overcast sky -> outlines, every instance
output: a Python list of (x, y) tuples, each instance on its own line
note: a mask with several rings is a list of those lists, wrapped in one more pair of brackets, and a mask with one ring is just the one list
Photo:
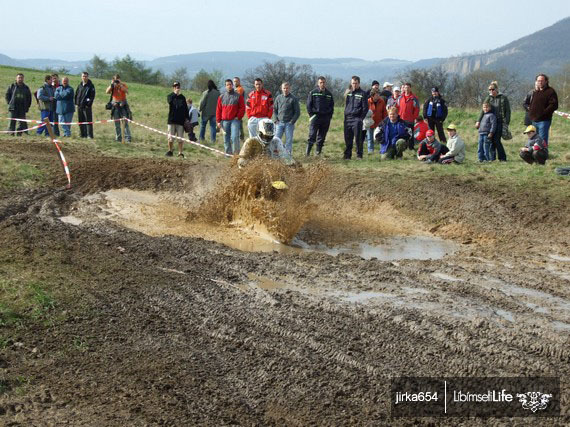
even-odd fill
[(337, 58), (352, 57), (374, 60), (393, 58), (410, 60), (457, 55), (463, 53), (496, 48), (551, 25), (570, 14), (570, 0), (531, 1), (527, 0), (407, 0), (400, 1), (370, 0), (286, 0), (282, 2), (239, 0), (190, 1), (172, 0), (107, 0), (83, 1), (57, 0), (47, 3), (43, 0), (0, 0), (0, 52), (14, 58), (90, 59), (95, 53), (110, 58), (128, 53), (138, 59), (151, 59), (155, 57), (209, 51), (262, 51), (284, 56)]

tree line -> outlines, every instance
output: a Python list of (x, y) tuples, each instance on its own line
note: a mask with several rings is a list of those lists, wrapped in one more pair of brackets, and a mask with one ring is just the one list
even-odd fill
[[(478, 70), (464, 76), (448, 72), (439, 67), (427, 69), (407, 69), (396, 75), (396, 81), (412, 83), (413, 92), (422, 100), (430, 96), (432, 87), (438, 87), (449, 105), (457, 108), (479, 107), (487, 94), (487, 86), (492, 81), (498, 81), (500, 91), (508, 96), (514, 108), (519, 107), (526, 95), (533, 87), (533, 82), (522, 78), (514, 71), (504, 69), (494, 70)], [(170, 87), (173, 81), (179, 81), (183, 89), (202, 91), (206, 89), (208, 80), (214, 81), (219, 87), (223, 87), (223, 80), (235, 76), (224, 76), (221, 70), (201, 70), (191, 77), (185, 67), (181, 67), (168, 74), (146, 67), (143, 62), (134, 60), (130, 55), (109, 62), (94, 54), (86, 69), (92, 77), (110, 79), (114, 73), (120, 74), (123, 80), (146, 84)], [(248, 70), (242, 78), (242, 84), (248, 91), (253, 88), (255, 78), (262, 78), (265, 88), (275, 94), (280, 93), (281, 82), (288, 81), (291, 85), (291, 92), (302, 101), (314, 87), (319, 76), (309, 64), (298, 64), (281, 60), (276, 62), (266, 62), (255, 68)], [(550, 78), (550, 83), (557, 91), (561, 108), (570, 107), (570, 64), (567, 64), (560, 72)], [(346, 89), (350, 81), (350, 75), (346, 80), (325, 75), (328, 89), (334, 94), (337, 102), (342, 103)]]

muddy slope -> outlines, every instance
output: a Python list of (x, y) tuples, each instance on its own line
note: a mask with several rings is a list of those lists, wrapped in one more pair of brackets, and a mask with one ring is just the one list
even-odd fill
[[(216, 243), (193, 238), (147, 236), (108, 222), (77, 226), (57, 220), (79, 196), (112, 188), (182, 191), (209, 183), (220, 171), (216, 164), (177, 163), (168, 161), (103, 159), (86, 155), (74, 167), (74, 189), (69, 192), (46, 189), (5, 194), (0, 203), (0, 264), (3, 277), (15, 281), (21, 274), (53, 285), (57, 303), (50, 316), (29, 320), (24, 327), (2, 327), (10, 338), (0, 350), (0, 370), (5, 392), (0, 396), (0, 424), (25, 425), (394, 425), (401, 421), (389, 419), (389, 379), (396, 375), (451, 376), (559, 375), (567, 392), (570, 367), (570, 270), (568, 249), (560, 233), (568, 230), (568, 214), (555, 213), (542, 219), (540, 231), (524, 234), (519, 218), (535, 219), (535, 207), (545, 202), (530, 196), (520, 203), (475, 183), (463, 183), (461, 200), (437, 198), (443, 187), (412, 178), (405, 182), (395, 176), (390, 187), (379, 188), (374, 181), (361, 176), (336, 175), (314, 195), (323, 213), (336, 211), (346, 199), (357, 201), (360, 208), (379, 202), (389, 202), (403, 218), (414, 218), (441, 236), (454, 238), (463, 248), (448, 260), (383, 262), (350, 256), (258, 254), (237, 251)], [(63, 183), (56, 166), (51, 164), (53, 153), (37, 151), (31, 159), (53, 173), (53, 182)], [(566, 392), (562, 419), (548, 421), (555, 426), (570, 422)], [(469, 420), (469, 425), (504, 424), (509, 420)], [(18, 147), (10, 146), (10, 155), (18, 156)], [(495, 227), (488, 225), (500, 213)], [(521, 419), (519, 425), (537, 425)]]

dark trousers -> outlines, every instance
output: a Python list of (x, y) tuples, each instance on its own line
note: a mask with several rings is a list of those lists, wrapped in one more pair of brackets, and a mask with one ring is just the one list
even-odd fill
[[(492, 138), (493, 144), (496, 149), (498, 161), (507, 161), (507, 158), (505, 150), (501, 141), (503, 125), (502, 121), (497, 120), (497, 128), (495, 133)], [(490, 149), (494, 151), (493, 147)], [(492, 156), (492, 157), (494, 161), (494, 156)]]
[[(21, 130), (29, 128), (28, 127), (26, 122), (18, 121), (14, 120), (10, 120), (8, 130), (13, 133), (12, 134), (13, 136), (17, 134), (15, 132), (16, 128), (16, 124), (18, 124), (18, 130)], [(26, 113), (22, 111), (10, 111), (10, 118), (25, 119), (26, 119)], [(20, 136), (24, 133), (23, 132), (18, 132), (17, 135)], [(28, 132), (24, 132), (27, 134), (28, 134)]]
[[(92, 107), (84, 107), (82, 108), (78, 108), (78, 122), (92, 122), (93, 120)], [(87, 124), (85, 125), (80, 125), (80, 137), (84, 138), (88, 137), (93, 138), (93, 124)]]
[(308, 143), (312, 145), (312, 144), (317, 143), (317, 152), (321, 151), (324, 144), (329, 129), (331, 118), (327, 116), (318, 116), (310, 122), (309, 128)]
[(357, 157), (362, 158), (363, 156), (363, 142), (362, 135), (363, 131), (362, 127), (363, 123), (363, 120), (359, 118), (345, 118), (344, 123), (344, 134), (345, 144), (344, 159), (351, 159), (352, 155), (353, 141), (357, 142), (356, 143), (356, 147)]
[[(195, 134), (194, 129), (197, 124), (197, 123), (195, 124), (191, 124), (191, 127), (189, 132), (188, 133), (188, 137), (190, 141), (197, 142), (197, 139)], [(243, 131), (243, 129), (240, 129), (240, 131)], [(241, 136), (241, 133), (240, 134)]]
[(530, 164), (532, 164), (535, 162), (540, 163), (538, 164), (544, 165), (548, 157), (548, 155), (545, 150), (532, 150), (530, 151), (520, 151), (520, 157), (526, 162)]
[(442, 121), (427, 117), (429, 128), (434, 131), (438, 130), (437, 131), (439, 137), (439, 141), (445, 143), (447, 142), (443, 127), (443, 123)]

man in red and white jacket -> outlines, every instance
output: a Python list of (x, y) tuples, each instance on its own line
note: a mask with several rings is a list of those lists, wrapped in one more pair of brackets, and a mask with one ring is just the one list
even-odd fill
[(398, 111), (400, 118), (406, 122), (409, 126), (413, 128), (415, 119), (418, 117), (420, 110), (419, 101), (417, 97), (411, 91), (411, 83), (407, 82), (403, 86), (403, 92), (397, 102), (398, 104)]
[(257, 136), (258, 126), (258, 120), (265, 118), (271, 118), (273, 115), (273, 98), (271, 93), (263, 88), (263, 82), (260, 78), (256, 78), (254, 84), (255, 90), (249, 93), (246, 105), (246, 110), (248, 118), (248, 126), (249, 136), (253, 137)]
[(220, 95), (217, 102), (216, 114), (217, 128), (223, 127), (225, 133), (224, 144), (226, 154), (238, 154), (240, 151), (240, 124), (245, 112), (245, 106), (243, 98), (234, 88), (232, 80), (228, 79), (225, 82), (226, 91)]

